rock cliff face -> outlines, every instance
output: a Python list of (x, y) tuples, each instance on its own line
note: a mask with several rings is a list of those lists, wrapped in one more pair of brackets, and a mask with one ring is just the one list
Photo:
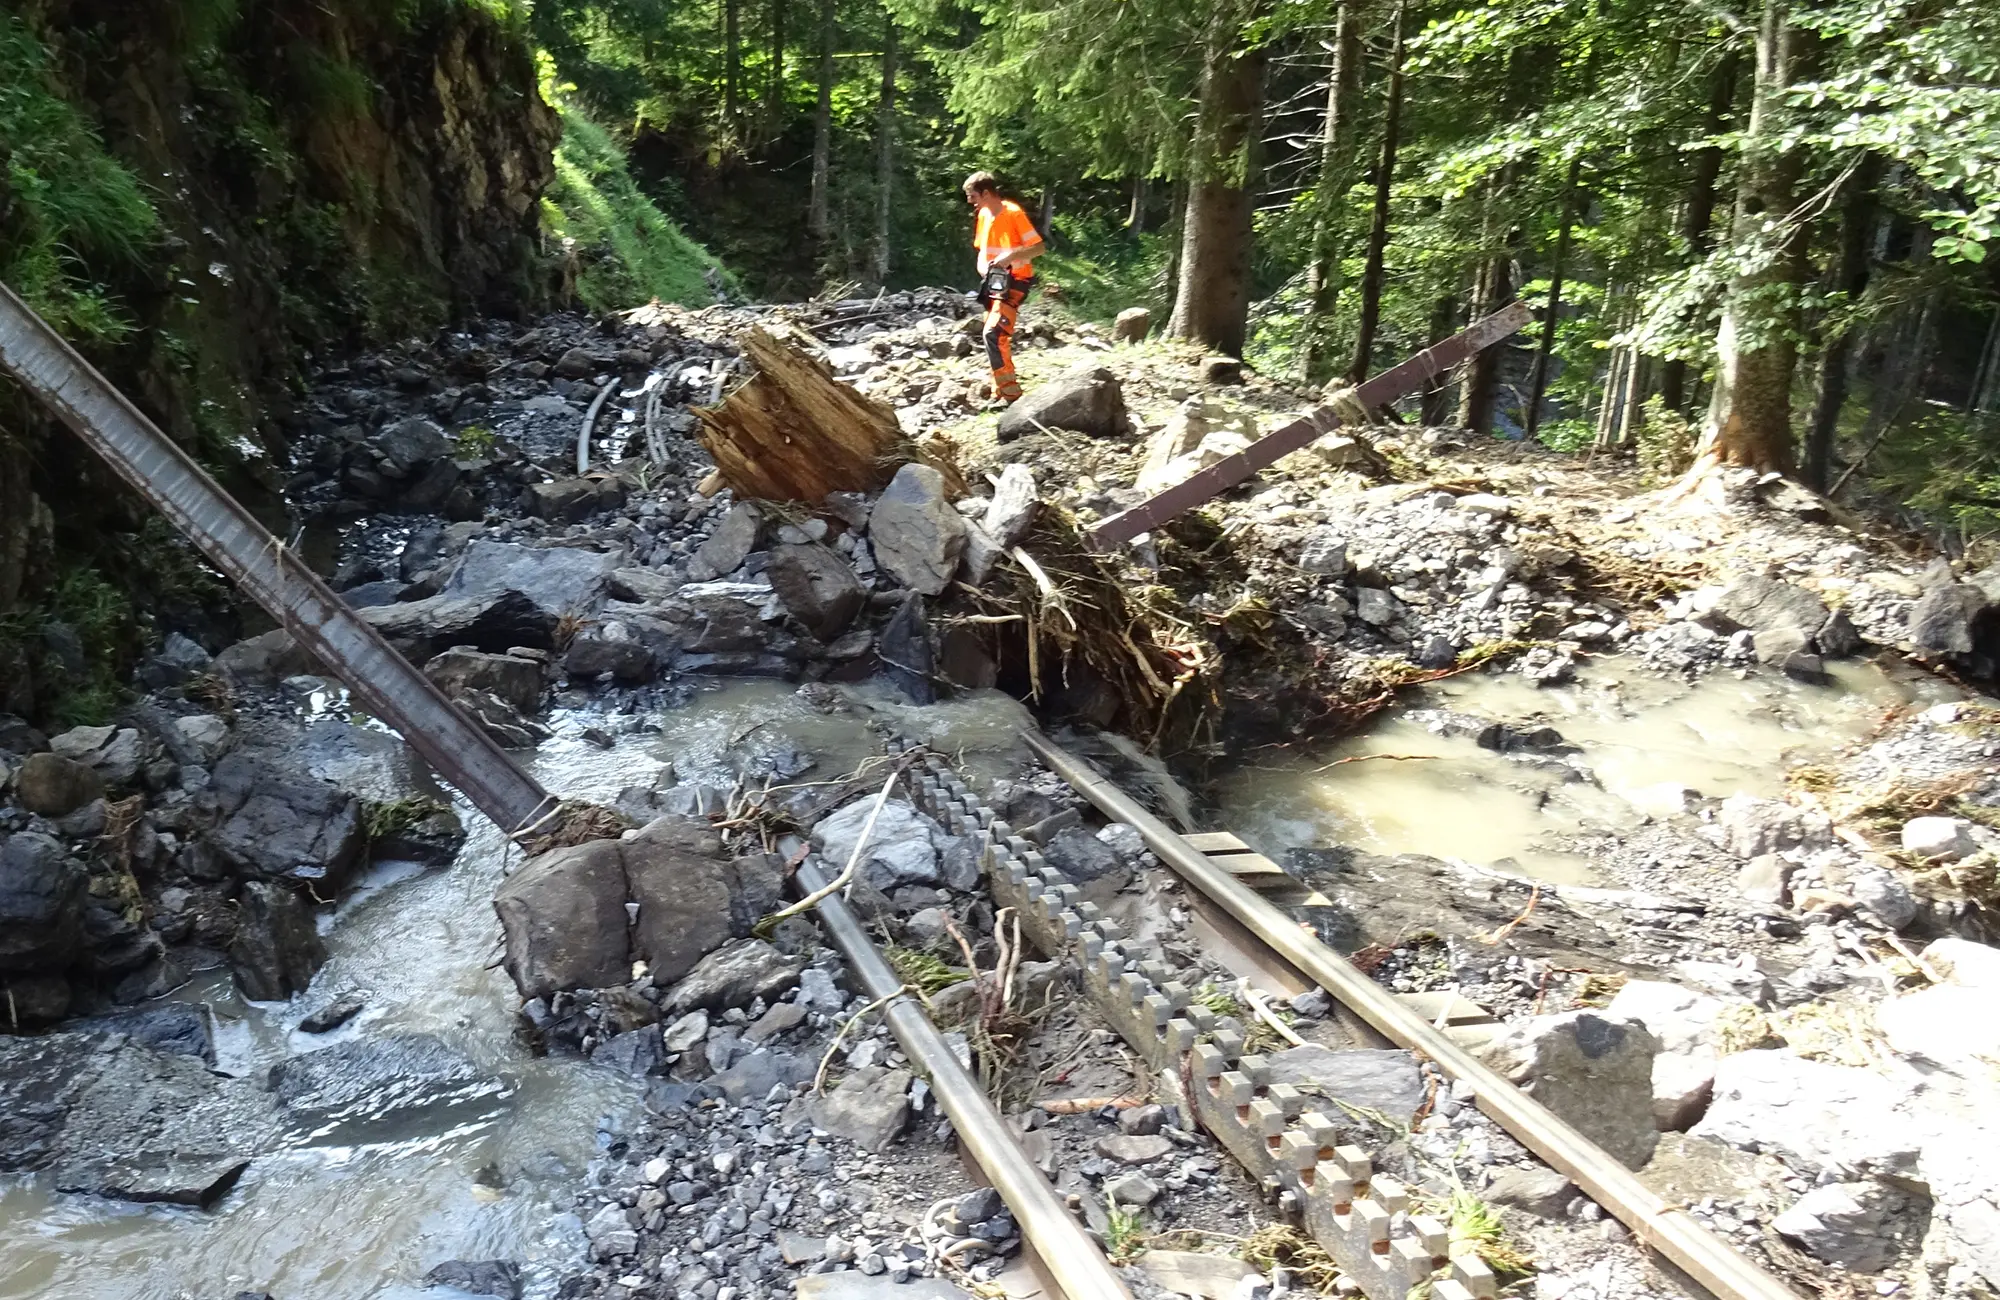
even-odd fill
[[(116, 0), (44, 0), (1, 22), (40, 48), (36, 91), (68, 103), (101, 140), (104, 152), (136, 177), (159, 220), (125, 264), (81, 266), (123, 325), (85, 342), (95, 363), (247, 500), (274, 501), (288, 426), (287, 392), (302, 357), (431, 330), (468, 311), (514, 313), (538, 303), (546, 283), (538, 230), (540, 196), (552, 177), (559, 120), (540, 95), (526, 33), (469, 0), (402, 0), (397, 4), (299, 0), (169, 0), (139, 7)], [(33, 621), (66, 572), (84, 561), (115, 575), (144, 569), (146, 561), (105, 545), (143, 522), (142, 508), (91, 457), (12, 389), (0, 383), (0, 617), (17, 607)], [(0, 637), (2, 712), (37, 707), (24, 659), (53, 680), (43, 646)], [(8, 122), (0, 119), (0, 217), (8, 210)], [(18, 231), (0, 218), (0, 263)]]

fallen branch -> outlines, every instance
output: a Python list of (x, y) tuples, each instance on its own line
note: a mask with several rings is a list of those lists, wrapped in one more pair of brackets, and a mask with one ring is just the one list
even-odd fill
[(1496, 946), (1505, 940), (1512, 932), (1526, 920), (1536, 907), (1541, 893), (1541, 885), (1537, 882), (1532, 888), (1530, 897), (1526, 906), (1517, 916), (1505, 925), (1488, 934), (1475, 936), (1482, 942), (1490, 946)]
[(1275, 1014), (1259, 992), (1245, 983), (1241, 990), (1243, 999), (1258, 1017), (1294, 1047), (1309, 1045)]
[(880, 791), (843, 871), (832, 881), (793, 904), (766, 917), (760, 924), (760, 928), (768, 929), (785, 920), (815, 908), (821, 901), (846, 887), (855, 876), (859, 862), (870, 841), (876, 822), (901, 771), (893, 772)]
[(1122, 1110), (1135, 1108), (1147, 1104), (1147, 1098), (1136, 1095), (1075, 1098), (1048, 1098), (1036, 1100), (1032, 1105), (1050, 1115), (1070, 1115), (1091, 1113), (1108, 1108)]
[(896, 998), (912, 991), (909, 985), (903, 985), (891, 993), (870, 1003), (857, 1011), (842, 1024), (820, 1061), (815, 1077), (813, 1088), (814, 1095), (823, 1095), (825, 1079), (833, 1059), (851, 1028), (869, 1014)]

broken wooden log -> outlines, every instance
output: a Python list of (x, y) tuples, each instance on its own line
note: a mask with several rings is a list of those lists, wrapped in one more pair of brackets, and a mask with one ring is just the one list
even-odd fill
[(907, 455), (898, 455), (905, 441), (893, 409), (834, 379), (830, 369), (791, 337), (786, 327), (757, 327), (742, 335), (742, 349), (757, 373), (716, 406), (697, 409), (700, 442), (717, 463), (716, 475), (741, 499), (818, 503), (833, 491), (873, 492), (882, 488)]

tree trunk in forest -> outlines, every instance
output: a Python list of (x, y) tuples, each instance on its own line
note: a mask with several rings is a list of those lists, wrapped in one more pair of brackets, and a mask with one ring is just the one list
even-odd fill
[(1049, 240), (1053, 219), (1056, 209), (1057, 193), (1054, 184), (1046, 185), (1043, 191), (1039, 214), (1036, 224), (1037, 230), (1045, 241)]
[(1381, 146), (1375, 169), (1375, 188), (1370, 232), (1365, 254), (1361, 286), (1362, 297), (1354, 352), (1347, 373), (1348, 382), (1358, 384), (1366, 378), (1371, 366), (1384, 282), (1384, 262), (1389, 229), (1390, 206), (1402, 106), (1404, 4), (1398, 0), (1391, 19), (1391, 38)]
[(1629, 450), (1636, 446), (1644, 421), (1642, 405), (1646, 396), (1646, 387), (1651, 368), (1650, 361), (1634, 348), (1628, 355), (1627, 370), (1623, 384), (1614, 446), (1622, 450)]
[(775, 134), (782, 119), (785, 67), (786, 19), (786, 0), (771, 0), (771, 19), (770, 72), (767, 85), (765, 111), (769, 131)]
[(738, 127), (740, 114), (740, 12), (741, 0), (723, 0), (725, 17), (725, 118), (732, 132)]
[(1795, 368), (1799, 289), (1805, 278), (1805, 220), (1790, 220), (1802, 161), (1797, 151), (1780, 147), (1788, 115), (1786, 88), (1805, 72), (1814, 51), (1815, 35), (1786, 21), (1787, 0), (1766, 0), (1757, 36), (1757, 78), (1739, 173), (1732, 241), (1748, 252), (1747, 267), (1736, 272), (1729, 286), (1717, 339), (1717, 374), (1709, 410), (1689, 484), (1720, 465), (1789, 471), (1793, 463), (1790, 390)]
[(809, 233), (822, 247), (830, 234), (829, 205), (832, 94), (835, 72), (834, 49), (837, 27), (837, 0), (821, 0), (819, 41), (818, 88), (811, 169), (811, 187), (807, 223)]
[(1982, 359), (1968, 394), (1966, 410), (1969, 415), (1992, 409), (2000, 399), (2000, 310), (1996, 310), (1982, 353)]
[[(1446, 375), (1440, 374), (1427, 383), (1420, 398), (1420, 420), (1425, 427), (1442, 426), (1447, 416), (1449, 387)], [(1457, 332), (1457, 298), (1446, 293), (1435, 300), (1429, 325), (1428, 346), (1435, 346)]]
[(1538, 431), (1550, 373), (1562, 301), (1562, 293), (1573, 226), (1575, 204), (1581, 164), (1580, 157), (1571, 159), (1564, 182), (1557, 239), (1552, 260), (1549, 291), (1538, 349), (1531, 374), (1529, 403), (1525, 418), (1525, 438), (1533, 439)]
[(1320, 164), (1315, 191), (1314, 244), (1306, 276), (1310, 318), (1301, 357), (1303, 377), (1309, 383), (1323, 379), (1331, 366), (1329, 330), (1341, 287), (1339, 231), (1342, 202), (1349, 185), (1353, 154), (1351, 116), (1360, 60), (1360, 34), (1355, 12), (1357, 0), (1341, 0), (1337, 12), (1322, 134)]
[(877, 140), (877, 204), (872, 265), (873, 278), (877, 289), (886, 286), (891, 264), (891, 221), (893, 206), (893, 194), (897, 51), (898, 32), (893, 16), (885, 13), (885, 31), (881, 63), (882, 76), (878, 109)]
[[(1838, 421), (1848, 393), (1852, 330), (1847, 326), (1829, 333), (1823, 341), (1816, 397), (1807, 432), (1802, 474), (1806, 485), (1819, 493), (1827, 491)], [(1856, 303), (1866, 286), (1869, 271), (1868, 238), (1871, 230), (1875, 188), (1881, 172), (1881, 158), (1869, 153), (1848, 178), (1840, 225), (1840, 250), (1831, 288), (1843, 296), (1845, 305)]]
[[(1498, 391), (1499, 365), (1504, 349), (1497, 345), (1475, 354), (1463, 367), (1457, 418), (1458, 426), (1485, 436), (1492, 432)], [(1511, 252), (1503, 250), (1488, 256), (1480, 265), (1471, 296), (1470, 318), (1477, 320), (1502, 308), (1513, 296)], [(1502, 168), (1488, 197), (1486, 241), (1488, 248), (1497, 248), (1503, 239), (1501, 229), (1509, 223), (1500, 198), (1509, 187), (1511, 168)]]
[[(1723, 153), (1718, 145), (1694, 151), (1682, 221), (1682, 232), (1692, 259), (1705, 258), (1715, 245), (1712, 226)], [(1732, 50), (1721, 57), (1711, 71), (1709, 101), (1701, 126), (1701, 138), (1710, 138), (1721, 132), (1734, 101), (1741, 56)], [(1668, 360), (1661, 373), (1660, 391), (1663, 406), (1669, 411), (1682, 412), (1686, 409), (1688, 363), (1683, 359)]]
[(1143, 173), (1133, 177), (1128, 215), (1125, 225), (1126, 231), (1135, 235), (1143, 233), (1145, 226), (1147, 191), (1147, 178)]
[(1241, 356), (1247, 335), (1263, 57), (1260, 51), (1238, 49), (1249, 6), (1222, 0), (1210, 21), (1205, 47), (1195, 144), (1183, 224), (1178, 290), (1167, 333), (1234, 356)]

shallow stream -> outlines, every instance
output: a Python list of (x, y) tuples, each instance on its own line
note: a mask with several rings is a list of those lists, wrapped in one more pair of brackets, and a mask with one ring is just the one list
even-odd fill
[[(209, 1213), (56, 1195), (35, 1178), (0, 1179), (0, 1300), (83, 1296), (98, 1300), (200, 1300), (265, 1289), (284, 1300), (412, 1300), (427, 1269), (449, 1259), (508, 1259), (524, 1264), (529, 1296), (546, 1297), (582, 1248), (569, 1197), (604, 1138), (629, 1126), (642, 1101), (635, 1081), (570, 1059), (535, 1060), (513, 1040), (514, 989), (496, 965), (498, 933), (490, 902), (507, 862), (498, 831), (463, 808), (471, 839), (453, 868), (378, 864), (326, 922), (330, 959), (310, 990), (288, 1004), (244, 1004), (221, 975), (176, 995), (211, 1006), (220, 1069), (257, 1076), (283, 1056), (382, 1031), (429, 1032), (518, 1085), (512, 1096), (470, 1114), (420, 1115), (366, 1145), (303, 1145), (256, 1159), (240, 1184)], [(1322, 753), (1257, 756), (1221, 784), (1217, 821), (1273, 854), (1287, 847), (1344, 843), (1379, 852), (1418, 852), (1488, 863), (1511, 859), (1524, 873), (1575, 880), (1587, 870), (1562, 840), (1581, 828), (1632, 825), (1669, 785), (1716, 795), (1778, 792), (1785, 761), (1827, 753), (1869, 732), (1888, 707), (1946, 697), (1933, 682), (1848, 664), (1829, 688), (1802, 687), (1769, 675), (1715, 676), (1692, 686), (1598, 668), (1574, 686), (1538, 691), (1510, 675), (1474, 675), (1437, 684), (1369, 733)], [(683, 708), (649, 716), (562, 712), (530, 767), (551, 790), (609, 802), (624, 786), (651, 783), (671, 763), (680, 781), (727, 787), (743, 772), (802, 782), (837, 778), (880, 749), (880, 730), (891, 726), (954, 753), (982, 780), (1017, 765), (1023, 708), (995, 692), (919, 710), (871, 690), (841, 692), (842, 707), (820, 713), (787, 684), (746, 681), (698, 691)], [(1426, 707), (1557, 728), (1595, 782), (1545, 763), (1529, 765), (1427, 729), (1411, 713)], [(300, 1015), (354, 989), (367, 993), (367, 1011), (334, 1034), (314, 1038), (292, 1030)], [(1389, 753), (1416, 757), (1329, 765), (1344, 757)], [(613, 733), (610, 750), (583, 739), (587, 727)], [(799, 750), (820, 762), (795, 776)]]

